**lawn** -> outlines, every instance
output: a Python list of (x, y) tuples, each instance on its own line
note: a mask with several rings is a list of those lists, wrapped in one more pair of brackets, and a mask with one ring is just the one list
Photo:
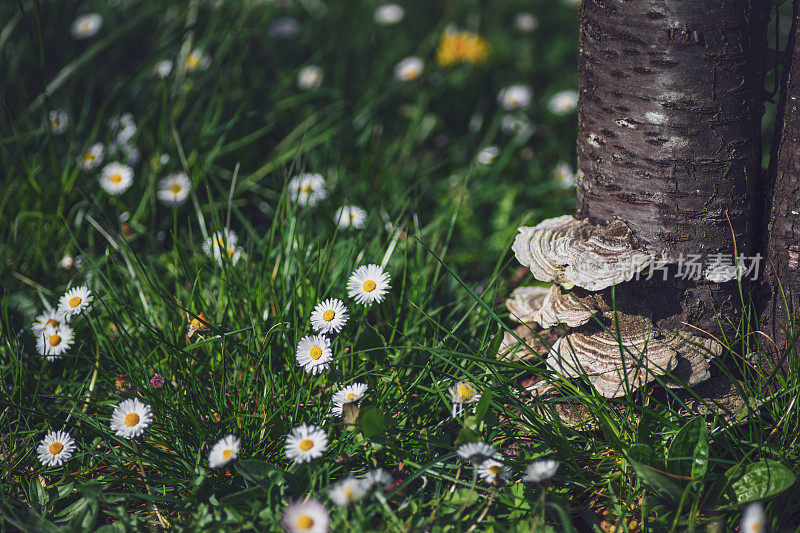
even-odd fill
[[(651, 386), (610, 402), (582, 381), (561, 379), (536, 358), (523, 360), (503, 352), (515, 324), (504, 302), (515, 287), (537, 284), (509, 250), (518, 227), (574, 211), (578, 7), (571, 1), (415, 1), (389, 8), (377, 2), (140, 0), (23, 0), (0, 3), (0, 376), (1, 530), (97, 530), (338, 531), (637, 531), (734, 530), (749, 502), (762, 502), (768, 531), (799, 530), (800, 356), (788, 353), (788, 368), (764, 379), (744, 355), (757, 349), (750, 321), (730, 316), (737, 326), (713, 372), (739, 377), (748, 403), (739, 416), (686, 415), (694, 393)], [(535, 399), (530, 387), (552, 382), (556, 395)], [(583, 415), (579, 424), (558, 413), (565, 400)]]

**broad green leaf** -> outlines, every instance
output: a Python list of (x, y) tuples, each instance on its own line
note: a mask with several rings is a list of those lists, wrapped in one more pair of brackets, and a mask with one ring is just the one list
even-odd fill
[(490, 389), (486, 389), (482, 394), (480, 399), (476, 408), (475, 417), (479, 420), (483, 420), (490, 406), (493, 394)]
[(359, 426), (364, 437), (368, 439), (372, 438), (383, 433), (385, 428), (385, 417), (381, 411), (374, 407), (366, 407), (361, 409), (361, 412), (359, 416)]
[(667, 471), (677, 475), (695, 478), (702, 478), (707, 471), (709, 454), (707, 430), (704, 420), (700, 417), (696, 417), (685, 424), (678, 432), (669, 448), (666, 466)]
[(487, 350), (487, 355), (494, 357), (497, 356), (504, 337), (504, 331), (501, 327), (493, 338)]
[(466, 427), (462, 427), (462, 428), (457, 437), (455, 442), (455, 446), (459, 446), (466, 443), (473, 442), (477, 442), (481, 440), (481, 436), (474, 431)]
[(721, 497), (722, 508), (734, 508), (749, 502), (771, 498), (790, 488), (795, 483), (796, 478), (793, 472), (776, 460), (764, 459), (758, 462), (750, 464), (744, 467), (737, 465), (728, 470), (723, 477), (723, 481), (725, 488)]
[(656, 494), (667, 501), (678, 502), (681, 498), (683, 493), (683, 489), (679, 483), (674, 479), (637, 459), (652, 459), (654, 455), (652, 450), (646, 444), (632, 446), (625, 455), (642, 483), (649, 488)]

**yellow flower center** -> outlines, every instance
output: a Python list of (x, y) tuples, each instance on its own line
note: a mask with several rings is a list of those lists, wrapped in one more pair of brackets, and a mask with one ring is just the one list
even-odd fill
[(87, 152), (84, 156), (84, 161), (87, 162), (91, 162), (95, 160), (96, 158), (96, 156), (91, 152)]
[(232, 454), (234, 450), (228, 449), (222, 451), (222, 457), (224, 460), (228, 460)]
[(170, 191), (174, 194), (176, 195), (178, 194), (182, 191), (182, 187), (179, 184), (175, 183), (170, 187)]
[(115, 184), (121, 183), (122, 179), (122, 178), (121, 174), (117, 173), (115, 173), (110, 176), (109, 181), (110, 181)]
[(300, 450), (305, 451), (307, 451), (313, 448), (314, 444), (312, 440), (308, 439), (305, 439), (300, 442), (299, 446)]
[(364, 291), (369, 293), (370, 292), (374, 291), (376, 287), (376, 283), (372, 280), (367, 280), (363, 282), (362, 287)]
[(312, 190), (312, 185), (310, 184), (306, 184), (302, 186), (302, 192), (306, 194), (310, 193)]
[(322, 316), (323, 320), (327, 321), (331, 321), (335, 317), (335, 313), (334, 311), (329, 309), (324, 312)]
[(79, 306), (82, 302), (82, 298), (79, 296), (74, 296), (68, 301), (68, 305), (73, 309)]
[(343, 491), (348, 498), (348, 499), (352, 499), (353, 495), (353, 492), (351, 487), (345, 487), (343, 490)]
[(85, 33), (86, 32), (88, 32), (91, 28), (91, 22), (87, 20), (82, 22), (80, 26), (80, 30)]
[(59, 442), (54, 442), (49, 446), (48, 451), (51, 455), (56, 455), (60, 453), (63, 449), (63, 444)]
[(193, 70), (197, 68), (202, 58), (197, 54), (193, 53), (187, 57), (186, 62), (186, 66), (189, 70)]
[(203, 323), (198, 319), (194, 317), (191, 321), (191, 327), (195, 329), (202, 329), (205, 327)]
[(126, 426), (131, 427), (135, 426), (139, 423), (140, 419), (139, 415), (136, 413), (130, 413), (125, 417), (124, 421), (126, 425)]
[(54, 347), (61, 343), (61, 338), (58, 334), (54, 334), (49, 337), (48, 342), (50, 345)]
[(312, 528), (314, 524), (314, 520), (307, 514), (302, 514), (297, 520), (297, 527), (304, 530), (307, 530)]
[(59, 327), (59, 322), (52, 318), (45, 323), (45, 326)]
[(489, 471), (494, 474), (496, 475), (501, 473), (502, 469), (503, 468), (497, 465), (492, 465), (494, 466), (489, 467)]
[(352, 393), (348, 393), (347, 398), (350, 401), (354, 400), (356, 397), (356, 395), (355, 394), (351, 392)]
[(314, 346), (310, 349), (309, 354), (312, 359), (317, 360), (322, 356), (322, 349), (318, 346)]
[(236, 249), (234, 247), (230, 247), (230, 246), (226, 248), (226, 252), (229, 258), (232, 258), (235, 253)]
[(458, 394), (460, 395), (463, 401), (467, 401), (471, 399), (475, 394), (475, 390), (468, 386), (469, 385), (461, 384), (457, 389)]

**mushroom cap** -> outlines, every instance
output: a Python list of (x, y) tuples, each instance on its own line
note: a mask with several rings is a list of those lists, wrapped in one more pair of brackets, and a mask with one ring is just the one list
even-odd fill
[(535, 321), (534, 316), (536, 312), (540, 309), (544, 300), (549, 293), (550, 289), (539, 286), (529, 286), (525, 287), (518, 287), (513, 290), (509, 299), (506, 300), (505, 304), (510, 313), (510, 318), (515, 321), (523, 324)]
[(534, 227), (521, 227), (512, 247), (517, 259), (532, 272), (535, 278), (541, 281), (553, 281), (567, 289), (577, 286), (594, 292), (630, 280), (650, 264), (652, 256), (635, 248), (635, 240), (631, 231), (622, 221), (616, 220), (604, 226), (591, 224), (588, 220), (578, 220), (568, 215), (545, 220)]

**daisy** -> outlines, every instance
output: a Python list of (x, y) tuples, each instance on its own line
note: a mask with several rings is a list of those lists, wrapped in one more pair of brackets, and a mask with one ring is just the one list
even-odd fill
[(185, 202), (191, 190), (191, 182), (185, 173), (179, 172), (168, 175), (159, 182), (159, 189), (156, 193), (157, 199), (166, 205), (171, 206), (178, 206)]
[(319, 87), (323, 78), (323, 71), (320, 67), (313, 65), (302, 68), (298, 74), (297, 83), (299, 88), (305, 90), (315, 89)]
[(316, 332), (329, 334), (332, 333), (338, 333), (345, 325), (349, 317), (347, 308), (341, 300), (332, 298), (324, 301), (316, 305), (310, 316), (311, 325)]
[(394, 70), (396, 79), (406, 82), (415, 80), (420, 77), (423, 71), (424, 65), (423, 61), (417, 57), (411, 56), (402, 60), (396, 65)]
[(121, 115), (116, 115), (110, 118), (109, 123), (108, 123), (117, 144), (124, 145), (130, 141), (137, 131), (137, 127), (134, 119), (132, 113), (124, 113)]
[(48, 115), (48, 122), (51, 133), (55, 135), (60, 135), (65, 132), (69, 123), (69, 117), (65, 110), (61, 109), (55, 109), (57, 110), (50, 111)]
[(386, 273), (378, 265), (370, 264), (359, 267), (350, 277), (347, 284), (348, 296), (355, 299), (357, 303), (369, 306), (374, 302), (381, 303), (390, 288), (390, 276)]
[(229, 434), (215, 443), (209, 453), (209, 468), (217, 468), (223, 466), (237, 458), (240, 447), (240, 439), (231, 434)]
[(42, 333), (47, 327), (51, 327), (56, 330), (66, 324), (67, 320), (57, 309), (50, 309), (39, 315), (35, 318), (32, 327), (34, 334), (38, 335)]
[(475, 462), (482, 461), (482, 460), (495, 457), (497, 453), (496, 449), (490, 445), (483, 442), (471, 442), (460, 445), (456, 450), (458, 455), (463, 458)]
[(507, 87), (501, 90), (498, 95), (498, 102), (503, 108), (508, 111), (520, 109), (527, 107), (530, 103), (532, 98), (532, 91), (530, 87), (526, 85), (519, 84)]
[(765, 515), (763, 505), (759, 502), (752, 502), (745, 507), (742, 514), (739, 531), (743, 533), (763, 533), (765, 530)]
[(365, 494), (368, 488), (364, 481), (353, 477), (348, 477), (339, 481), (332, 486), (329, 496), (332, 501), (339, 507), (345, 507), (360, 500)]
[(315, 375), (325, 370), (329, 367), (332, 360), (331, 341), (323, 335), (303, 336), (297, 345), (296, 356), (299, 365), (303, 367), (306, 372)]
[(90, 13), (76, 18), (71, 27), (71, 33), (75, 39), (84, 39), (89, 38), (97, 34), (102, 25), (102, 17), (96, 13)]
[(523, 481), (535, 483), (540, 483), (551, 479), (555, 474), (560, 464), (558, 461), (551, 459), (540, 460), (534, 461), (526, 467), (525, 474), (523, 477)]
[(145, 430), (151, 423), (153, 419), (152, 413), (150, 405), (141, 402), (136, 398), (125, 400), (115, 407), (110, 419), (110, 428), (118, 436), (128, 439), (133, 439), (143, 434)]
[(270, 36), (275, 39), (290, 39), (295, 37), (299, 31), (299, 23), (296, 18), (288, 17), (282, 17), (273, 21), (268, 27), (267, 31)]
[(282, 516), (282, 526), (290, 533), (327, 533), (330, 520), (328, 513), (323, 504), (314, 499), (309, 499), (302, 501), (293, 503), (287, 507)]
[(185, 58), (185, 66), (187, 71), (204, 70), (210, 66), (211, 58), (200, 49), (195, 49)]
[(59, 265), (62, 269), (67, 270), (72, 269), (75, 264), (73, 257), (69, 254), (65, 254), (59, 262)]
[(477, 402), (481, 396), (471, 384), (467, 382), (459, 381), (448, 389), (448, 392), (451, 396), (453, 406), (452, 409), (452, 414), (453, 418), (460, 416), (463, 412), (463, 405), (465, 404)]
[(477, 466), (476, 472), (481, 478), (489, 484), (494, 484), (499, 485), (509, 480), (511, 476), (511, 472), (509, 468), (501, 462), (495, 459), (486, 459)]
[(392, 475), (381, 468), (371, 470), (366, 472), (364, 477), (362, 480), (365, 484), (367, 490), (376, 485), (380, 486), (381, 488), (385, 490), (391, 487), (394, 482)]
[(168, 77), (171, 73), (173, 68), (173, 64), (172, 60), (168, 59), (164, 59), (157, 62), (154, 67), (154, 71), (159, 78), (164, 78)]
[(519, 32), (524, 33), (529, 33), (533, 31), (538, 28), (539, 23), (537, 18), (533, 14), (526, 12), (520, 12), (515, 16), (514, 23), (515, 27)]
[(476, 159), (479, 164), (486, 165), (490, 165), (494, 163), (500, 153), (500, 149), (496, 146), (489, 146), (480, 151)]
[(221, 267), (224, 262), (224, 257), (227, 256), (232, 265), (236, 265), (240, 258), (243, 251), (241, 247), (237, 246), (238, 238), (234, 232), (226, 228), (221, 232), (214, 233), (203, 245), (203, 249), (205, 254), (215, 259)]
[(285, 446), (285, 452), (286, 456), (295, 462), (300, 463), (309, 462), (322, 456), (328, 447), (328, 439), (326, 433), (321, 427), (309, 424), (301, 424), (293, 429), (287, 436)]
[(336, 222), (339, 229), (345, 229), (350, 228), (361, 229), (365, 224), (367, 213), (364, 209), (353, 205), (344, 205), (336, 210), (334, 214), (334, 221)]
[(94, 143), (83, 155), (81, 163), (82, 170), (91, 170), (99, 166), (102, 162), (105, 151), (104, 145), (101, 143)]
[(325, 181), (321, 174), (313, 173), (305, 173), (292, 177), (288, 185), (288, 191), (290, 198), (294, 200), (301, 206), (314, 206), (321, 200), (327, 196)]
[(42, 440), (37, 448), (38, 457), (41, 463), (45, 466), (60, 466), (71, 458), (76, 448), (75, 440), (65, 431), (54, 431), (47, 434)]
[(576, 183), (576, 176), (569, 164), (564, 162), (559, 162), (554, 169), (552, 173), (553, 178), (564, 188), (568, 188), (574, 186)]
[(533, 133), (537, 126), (525, 115), (506, 114), (501, 121), (501, 131), (507, 135), (527, 135)]
[(42, 332), (37, 335), (37, 350), (42, 355), (47, 356), (48, 360), (52, 361), (64, 354), (71, 346), (74, 341), (74, 331), (69, 326), (62, 324), (58, 329), (48, 326)]
[(559, 92), (552, 96), (548, 103), (548, 107), (551, 112), (558, 115), (563, 115), (572, 112), (577, 108), (578, 98), (578, 92), (571, 90), (568, 90)]
[(133, 184), (133, 170), (130, 166), (117, 162), (112, 162), (103, 167), (99, 181), (101, 186), (107, 193), (115, 196), (123, 194)]
[(384, 4), (377, 8), (374, 14), (375, 21), (380, 25), (386, 26), (395, 24), (401, 21), (404, 16), (404, 11), (402, 7), (396, 4)]
[(335, 416), (342, 416), (344, 404), (360, 402), (368, 390), (368, 385), (361, 383), (355, 383), (345, 387), (333, 395), (332, 401), (333, 405), (332, 412)]
[(77, 315), (86, 310), (93, 300), (92, 292), (85, 286), (77, 286), (67, 291), (59, 300), (58, 310), (60, 314), (67, 318)]

